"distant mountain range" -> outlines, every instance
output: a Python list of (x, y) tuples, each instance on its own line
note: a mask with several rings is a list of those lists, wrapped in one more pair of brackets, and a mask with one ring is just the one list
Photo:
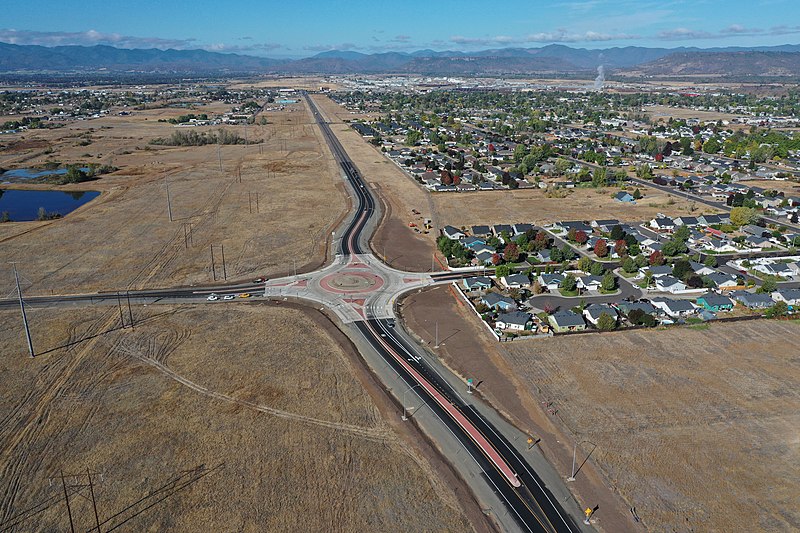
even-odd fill
[(0, 43), (0, 72), (48, 72), (77, 73), (126, 72), (193, 74), (257, 73), (298, 74), (381, 74), (392, 73), (459, 76), (465, 75), (587, 74), (601, 65), (613, 72), (629, 76), (677, 76), (690, 75), (800, 77), (800, 45), (746, 48), (736, 47), (704, 49), (694, 48), (650, 48), (633, 46), (591, 50), (553, 44), (539, 48), (505, 48), (470, 52), (422, 50), (410, 53), (394, 52), (368, 54), (352, 51), (326, 51), (311, 57), (294, 60), (264, 58), (238, 54), (228, 54), (196, 50), (123, 49), (103, 45), (46, 47)]

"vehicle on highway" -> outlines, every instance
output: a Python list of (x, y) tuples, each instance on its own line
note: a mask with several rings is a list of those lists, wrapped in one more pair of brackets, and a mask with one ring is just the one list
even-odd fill
[(215, 294), (210, 294), (207, 298), (208, 301), (215, 301), (219, 299), (219, 296)]
[(228, 294), (223, 296), (223, 300), (233, 300), (237, 297), (233, 294)]
[(238, 295), (240, 299), (241, 298), (250, 298), (251, 296), (251, 294), (247, 293), (242, 293)]
[(262, 283), (266, 282), (268, 278), (264, 277), (258, 277), (253, 280), (253, 283)]

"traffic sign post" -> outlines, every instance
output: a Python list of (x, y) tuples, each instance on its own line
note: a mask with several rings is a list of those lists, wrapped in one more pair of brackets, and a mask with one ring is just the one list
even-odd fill
[(593, 514), (593, 510), (591, 508), (587, 508), (584, 512), (586, 517), (583, 524), (590, 525), (590, 518)]

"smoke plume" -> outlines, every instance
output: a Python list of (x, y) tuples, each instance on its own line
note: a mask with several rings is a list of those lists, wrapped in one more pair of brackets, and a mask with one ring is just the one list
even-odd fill
[(605, 80), (605, 73), (603, 65), (599, 65), (597, 69), (598, 75), (595, 79), (594, 84), (594, 89), (597, 91), (601, 91), (603, 88)]

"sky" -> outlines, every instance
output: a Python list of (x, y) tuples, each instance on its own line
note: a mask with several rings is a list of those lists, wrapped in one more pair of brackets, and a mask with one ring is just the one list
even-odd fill
[(324, 0), (189, 0), (5, 0), (0, 11), (0, 42), (49, 46), (105, 44), (122, 48), (200, 49), (281, 58), (307, 57), (326, 50), (351, 50), (369, 53), (392, 51), (408, 52), (422, 49), (472, 51), (491, 48), (540, 47), (554, 43), (583, 48), (608, 48), (618, 46), (678, 47), (763, 46), (800, 43), (800, 0), (516, 0), (508, 1), (436, 0)]

